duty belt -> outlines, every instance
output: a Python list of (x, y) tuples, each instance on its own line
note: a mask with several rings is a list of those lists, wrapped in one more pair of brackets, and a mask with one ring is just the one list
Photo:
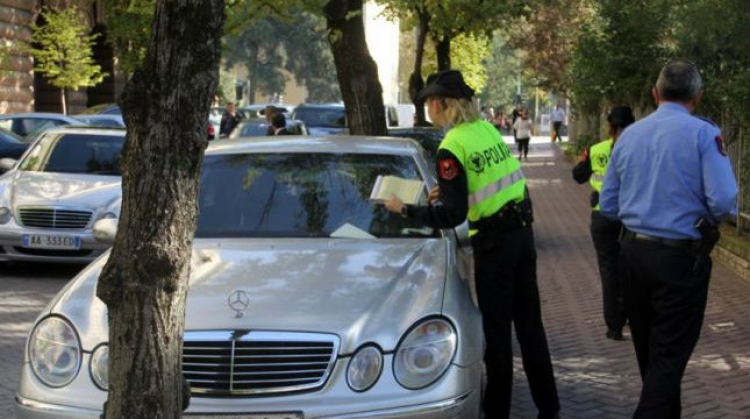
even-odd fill
[(685, 239), (670, 239), (653, 236), (641, 233), (637, 233), (629, 230), (625, 230), (624, 236), (626, 239), (630, 239), (638, 241), (644, 241), (656, 243), (660, 244), (664, 246), (677, 248), (684, 249), (690, 249), (694, 242), (693, 240)]

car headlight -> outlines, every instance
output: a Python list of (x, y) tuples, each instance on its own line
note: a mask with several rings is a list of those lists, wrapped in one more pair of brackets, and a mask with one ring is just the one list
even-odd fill
[(12, 211), (7, 207), (0, 207), (0, 224), (5, 224), (9, 222), (12, 217)]
[(109, 350), (108, 345), (105, 344), (98, 346), (92, 354), (90, 364), (90, 374), (95, 384), (102, 390), (107, 391), (108, 389), (108, 366)]
[(66, 321), (59, 317), (47, 317), (36, 325), (29, 339), (29, 354), (32, 370), (40, 381), (51, 387), (62, 387), (70, 383), (78, 373), (81, 361), (81, 353), (79, 339), (72, 326)]
[(109, 211), (101, 214), (97, 217), (97, 222), (98, 220), (107, 219), (114, 219), (118, 218), (118, 215), (116, 213)]
[(359, 349), (351, 359), (348, 365), (347, 372), (347, 381), (351, 389), (358, 392), (366, 391), (373, 386), (380, 376), (383, 364), (383, 358), (380, 350), (376, 346), (368, 345)]
[(426, 387), (438, 379), (447, 369), (454, 356), (457, 345), (457, 337), (453, 326), (446, 320), (438, 318), (431, 318), (421, 322), (409, 332), (399, 345), (394, 362), (394, 374), (397, 381), (404, 387), (410, 389), (418, 389)]

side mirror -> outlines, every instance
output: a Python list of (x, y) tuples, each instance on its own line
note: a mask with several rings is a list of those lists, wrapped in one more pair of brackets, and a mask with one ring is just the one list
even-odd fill
[(17, 160), (14, 159), (5, 157), (7, 158), (1, 158), (0, 161), (0, 172), (6, 172), (12, 169), (15, 165), (17, 161)]
[(113, 245), (117, 230), (118, 219), (111, 218), (107, 218), (95, 222), (93, 226), (93, 233), (94, 239), (98, 242)]

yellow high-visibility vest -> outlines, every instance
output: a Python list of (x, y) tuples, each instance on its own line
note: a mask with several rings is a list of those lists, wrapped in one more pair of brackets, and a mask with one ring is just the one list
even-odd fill
[[(608, 139), (596, 144), (590, 148), (590, 154), (589, 158), (591, 163), (592, 173), (589, 182), (591, 186), (597, 193), (601, 192), (604, 178), (609, 162), (612, 150), (613, 138)], [(599, 211), (599, 203), (592, 209), (594, 210)]]
[[(458, 158), (466, 171), (469, 194), (468, 199), (468, 221), (475, 222), (494, 214), (507, 203), (513, 200), (519, 202), (524, 199), (526, 180), (521, 168), (521, 164), (512, 154), (503, 140), (501, 135), (495, 127), (486, 121), (477, 120), (472, 122), (462, 123), (449, 130), (438, 149), (447, 149)], [(470, 235), (476, 234), (476, 230), (470, 230)]]

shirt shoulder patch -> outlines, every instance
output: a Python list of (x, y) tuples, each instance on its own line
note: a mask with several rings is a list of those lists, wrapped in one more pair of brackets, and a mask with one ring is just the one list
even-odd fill
[(439, 160), (439, 174), (440, 178), (450, 181), (457, 177), (459, 173), (459, 169), (458, 164), (455, 158), (450, 157), (448, 158), (444, 158)]
[(722, 135), (716, 135), (715, 140), (718, 150), (722, 156), (727, 156), (727, 153), (726, 148), (724, 143), (724, 139)]

